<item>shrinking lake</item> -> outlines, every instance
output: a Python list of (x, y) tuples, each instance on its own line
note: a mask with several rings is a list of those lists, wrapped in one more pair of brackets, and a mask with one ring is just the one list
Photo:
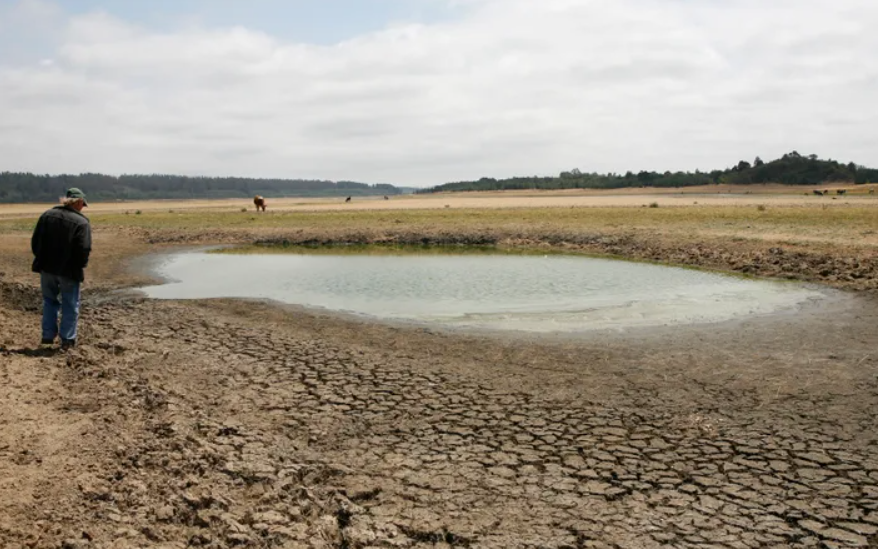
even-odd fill
[(253, 254), (182, 253), (168, 257), (156, 270), (170, 282), (142, 289), (149, 297), (161, 299), (262, 298), (309, 307), (362, 315), (383, 320), (416, 322), (447, 327), (558, 332), (715, 322), (752, 315), (786, 311), (824, 294), (794, 283), (751, 280), (687, 269), (577, 256), (406, 254), (399, 255)]

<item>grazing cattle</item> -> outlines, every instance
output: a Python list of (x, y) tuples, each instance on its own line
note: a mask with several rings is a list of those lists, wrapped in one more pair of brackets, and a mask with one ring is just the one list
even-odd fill
[(840, 189), (836, 191), (838, 195), (842, 195), (846, 194), (846, 189)]
[(874, 189), (870, 189), (869, 192), (870, 195), (874, 195), (875, 193), (875, 189), (873, 188)]
[(385, 195), (384, 198), (384, 200), (389, 200), (389, 197)]
[(346, 203), (351, 202), (351, 196), (348, 196), (345, 201)]
[(263, 196), (255, 196), (253, 201), (257, 212), (261, 211), (264, 212), (266, 211), (266, 202)]
[(813, 192), (814, 194), (819, 196), (823, 196), (825, 194), (822, 191), (818, 190), (814, 190)]

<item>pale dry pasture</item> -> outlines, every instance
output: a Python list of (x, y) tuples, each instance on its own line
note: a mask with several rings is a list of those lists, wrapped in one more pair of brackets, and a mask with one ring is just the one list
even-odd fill
[[(732, 186), (720, 185), (679, 189), (645, 189), (641, 188), (600, 190), (577, 189), (558, 191), (515, 191), (426, 194), (390, 196), (386, 201), (381, 196), (353, 197), (351, 202), (345, 202), (345, 197), (317, 198), (302, 198), (298, 197), (276, 198), (266, 196), (268, 211), (387, 211), (417, 209), (461, 209), (552, 208), (577, 207), (641, 207), (655, 203), (659, 206), (744, 206), (748, 205), (803, 206), (846, 204), (857, 205), (878, 203), (878, 195), (869, 194), (869, 190), (878, 188), (878, 184), (871, 185), (825, 186), (820, 188), (830, 190), (830, 195), (821, 197), (814, 195), (811, 188), (775, 185)], [(154, 200), (102, 202), (93, 200), (87, 211), (91, 214), (110, 213), (127, 213), (134, 216), (137, 212), (206, 210), (229, 211), (254, 210), (251, 198), (232, 199)], [(40, 203), (36, 204), (0, 204), (0, 218), (26, 216), (41, 212), (53, 204)], [(837, 189), (847, 189), (846, 195), (834, 194)]]

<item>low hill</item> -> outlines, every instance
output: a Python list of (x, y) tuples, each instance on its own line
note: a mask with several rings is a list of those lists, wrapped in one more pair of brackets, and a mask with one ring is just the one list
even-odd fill
[(791, 185), (817, 185), (842, 182), (860, 184), (878, 181), (878, 170), (868, 168), (852, 163), (844, 164), (834, 160), (823, 160), (814, 155), (803, 156), (794, 151), (776, 160), (764, 163), (758, 156), (752, 163), (742, 160), (731, 168), (706, 172), (654, 172), (642, 171), (636, 174), (630, 171), (623, 175), (612, 173), (608, 174), (584, 173), (577, 169), (562, 173), (556, 177), (515, 177), (507, 179), (497, 179), (485, 177), (475, 181), (465, 181), (450, 183), (418, 191), (422, 193), (534, 189), (607, 189), (637, 187), (682, 187), (717, 184), (728, 184), (741, 185), (775, 183)]
[(402, 190), (390, 184), (368, 184), (349, 181), (337, 181), (286, 179), (265, 179), (218, 177), (195, 177), (168, 175), (133, 175), (111, 176), (91, 173), (76, 175), (42, 175), (30, 173), (1, 172), (0, 177), (0, 202), (54, 202), (70, 187), (81, 187), (90, 198), (103, 201), (120, 200), (218, 198), (252, 197), (257, 194), (272, 197), (311, 197), (387, 195), (402, 194)]

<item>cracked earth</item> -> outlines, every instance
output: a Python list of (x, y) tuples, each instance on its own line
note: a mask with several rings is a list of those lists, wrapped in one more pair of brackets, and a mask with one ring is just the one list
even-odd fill
[(125, 295), (95, 294), (85, 306), (80, 348), (65, 354), (33, 347), (39, 313), (27, 288), (5, 289), (0, 321), (0, 546), (13, 548), (256, 547), (369, 548), (790, 547), (878, 547), (878, 331), (875, 299), (854, 296), (792, 316), (692, 328), (539, 340), (498, 336), (470, 337), (373, 324), (264, 304), (230, 301), (158, 302)]

